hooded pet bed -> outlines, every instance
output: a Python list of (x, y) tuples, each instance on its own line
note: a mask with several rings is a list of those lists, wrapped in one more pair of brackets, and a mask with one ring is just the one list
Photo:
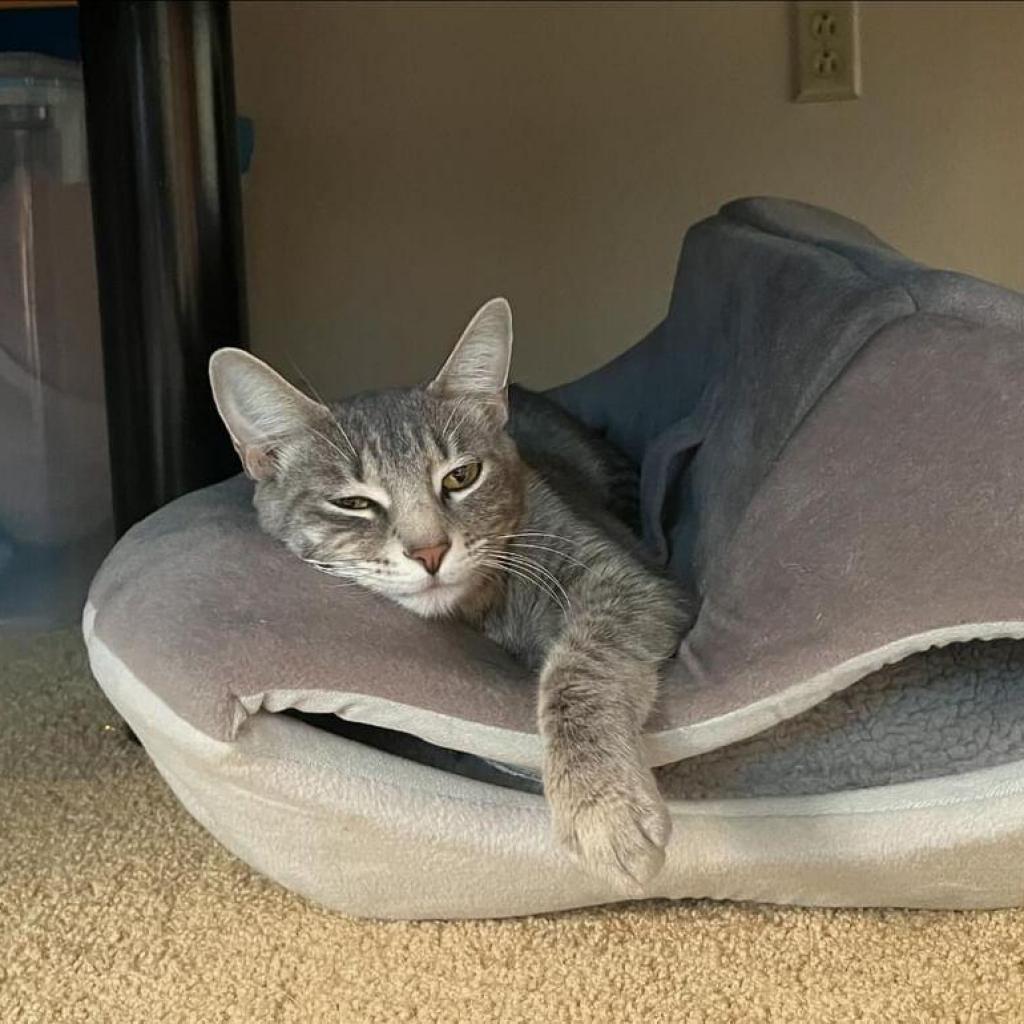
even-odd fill
[[(1024, 298), (983, 282), (914, 265), (858, 225), (822, 210), (774, 199), (735, 202), (687, 233), (667, 319), (611, 365), (550, 394), (640, 463), (645, 538), (702, 598), (697, 623), (668, 667), (645, 741), (674, 822), (666, 865), (649, 889), (650, 896), (750, 899), (808, 904), (988, 907), (1024, 903), (1024, 458)], [(94, 582), (83, 622), (94, 673), (186, 808), (226, 846), (261, 872), (328, 906), (359, 915), (406, 918), (507, 916), (607, 902), (617, 898), (555, 848), (534, 772), (540, 762), (533, 681), (503, 651), (459, 625), (426, 622), (369, 594), (338, 588), (257, 530), (248, 482), (238, 478), (177, 500), (134, 528), (117, 545)]]

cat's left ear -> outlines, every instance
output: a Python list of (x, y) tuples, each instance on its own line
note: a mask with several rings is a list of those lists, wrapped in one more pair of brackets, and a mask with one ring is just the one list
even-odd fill
[(500, 414), (502, 423), (507, 419), (507, 387), (513, 337), (511, 309), (506, 299), (499, 297), (490, 300), (481, 307), (473, 317), (441, 369), (428, 387), (428, 391), (444, 398), (470, 397), (493, 404)]

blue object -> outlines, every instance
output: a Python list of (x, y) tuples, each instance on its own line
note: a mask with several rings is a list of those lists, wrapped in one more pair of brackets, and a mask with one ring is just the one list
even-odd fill
[(237, 132), (239, 156), (239, 172), (243, 175), (249, 171), (254, 149), (254, 124), (251, 118), (240, 115), (237, 119)]
[(54, 8), (6, 9), (0, 11), (0, 52), (20, 52), (37, 53), (67, 60), (80, 60), (77, 6)]

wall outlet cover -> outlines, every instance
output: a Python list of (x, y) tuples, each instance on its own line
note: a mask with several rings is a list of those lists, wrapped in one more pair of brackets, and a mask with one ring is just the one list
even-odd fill
[(855, 99), (861, 95), (861, 77), (858, 3), (853, 0), (835, 2), (807, 0), (793, 2), (794, 22), (794, 76), (795, 82), (794, 99), (799, 102), (817, 102)]

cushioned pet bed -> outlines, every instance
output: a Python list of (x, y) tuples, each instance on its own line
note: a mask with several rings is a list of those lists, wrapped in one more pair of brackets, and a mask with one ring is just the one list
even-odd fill
[[(776, 199), (734, 202), (686, 235), (668, 316), (648, 337), (596, 373), (549, 393), (640, 464), (644, 540), (702, 599), (697, 623), (668, 667), (645, 740), (675, 824), (665, 868), (650, 887), (650, 896), (704, 896), (834, 905), (1002, 906), (1024, 899), (1024, 298), (979, 281), (914, 265), (858, 225), (822, 210)], [(260, 871), (332, 908), (378, 917), (503, 916), (593, 904), (618, 898), (554, 848), (539, 784), (533, 681), (504, 651), (455, 624), (427, 623), (367, 593), (338, 588), (257, 530), (248, 481), (238, 478), (179, 499), (135, 527), (117, 545), (93, 584), (84, 626), (95, 675), (185, 806), (225, 845)]]

